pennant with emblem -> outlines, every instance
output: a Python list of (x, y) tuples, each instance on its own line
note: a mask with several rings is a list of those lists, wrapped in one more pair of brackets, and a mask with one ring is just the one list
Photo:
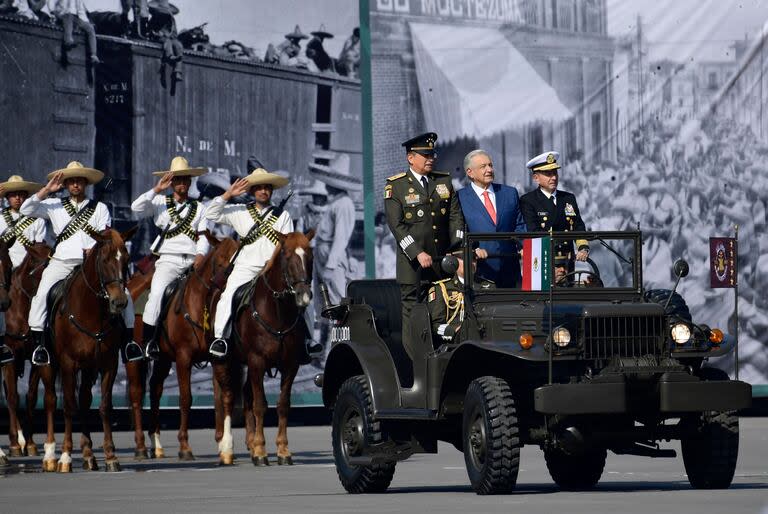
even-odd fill
[(737, 240), (733, 238), (714, 237), (710, 239), (710, 278), (711, 288), (733, 288), (737, 286), (736, 260), (738, 251), (737, 246)]

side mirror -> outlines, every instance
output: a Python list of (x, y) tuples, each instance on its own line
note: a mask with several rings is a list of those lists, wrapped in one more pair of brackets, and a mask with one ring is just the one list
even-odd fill
[(457, 257), (453, 255), (447, 255), (442, 258), (441, 264), (441, 268), (447, 275), (452, 276), (457, 272), (459, 265), (459, 261)]
[(673, 266), (673, 272), (678, 278), (682, 278), (686, 277), (689, 273), (689, 266), (687, 262), (683, 259), (678, 259)]

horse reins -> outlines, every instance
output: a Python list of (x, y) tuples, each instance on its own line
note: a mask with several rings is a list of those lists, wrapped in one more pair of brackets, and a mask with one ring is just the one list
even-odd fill
[[(84, 262), (80, 270), (87, 288), (99, 299), (104, 300), (109, 300), (109, 295), (107, 289), (108, 284), (119, 283), (125, 287), (125, 278), (115, 277), (105, 280), (102, 275), (102, 271), (97, 251), (103, 246), (100, 241), (93, 249), (94, 254), (93, 256), (96, 260), (96, 273), (99, 280), (100, 291), (93, 288), (88, 280)], [(114, 326), (113, 324), (108, 324), (107, 330), (103, 330), (96, 333), (92, 332), (80, 324), (75, 318), (73, 314), (68, 315), (69, 320), (77, 330), (89, 336), (98, 342), (102, 342)]]

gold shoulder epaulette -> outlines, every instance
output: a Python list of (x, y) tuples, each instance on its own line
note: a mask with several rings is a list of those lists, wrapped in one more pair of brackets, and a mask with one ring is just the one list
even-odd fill
[(401, 173), (391, 176), (387, 178), (387, 181), (393, 181), (403, 177), (407, 175), (407, 173), (405, 172), (401, 172)]
[(453, 278), (448, 278), (433, 282), (434, 285), (450, 281)]

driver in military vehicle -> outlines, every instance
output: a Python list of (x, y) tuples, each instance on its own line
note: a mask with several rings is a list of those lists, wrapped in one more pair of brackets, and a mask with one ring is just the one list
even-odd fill
[[(434, 282), (428, 291), (427, 302), (433, 332), (445, 343), (450, 343), (459, 331), (464, 318), (465, 309), (464, 302), (464, 270), (463, 259), (459, 257), (454, 257), (458, 263), (457, 269), (452, 277)], [(476, 277), (475, 288), (490, 289), (495, 288), (495, 283), (489, 280)], [(476, 261), (472, 261), (473, 272), (476, 268)]]
[(603, 283), (599, 276), (594, 272), (582, 269), (568, 271), (572, 266), (567, 247), (561, 247), (556, 250), (556, 254), (553, 260), (554, 273), (553, 271), (554, 281), (553, 283), (555, 287), (604, 287)]

